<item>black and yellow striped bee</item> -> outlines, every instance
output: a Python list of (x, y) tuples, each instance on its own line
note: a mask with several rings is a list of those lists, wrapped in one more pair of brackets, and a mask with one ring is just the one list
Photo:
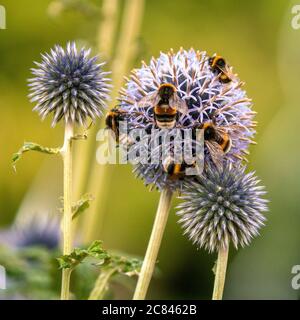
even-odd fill
[(208, 59), (208, 62), (211, 68), (211, 70), (219, 75), (219, 78), (221, 82), (226, 83), (231, 82), (233, 78), (233, 75), (230, 69), (230, 68), (223, 57), (218, 55), (215, 55)]
[(203, 124), (200, 128), (204, 130), (204, 143), (208, 150), (211, 156), (212, 160), (216, 166), (221, 166), (224, 155), (229, 152), (232, 146), (232, 141), (229, 135), (226, 131), (222, 126), (216, 126), (212, 120)]
[(162, 129), (170, 129), (174, 127), (178, 118), (178, 112), (186, 114), (188, 110), (186, 103), (177, 95), (176, 87), (172, 84), (168, 83), (165, 83), (160, 85), (158, 89), (153, 93), (144, 97), (139, 103), (139, 106), (142, 107), (153, 106), (154, 119), (157, 126)]
[(175, 163), (174, 159), (171, 157), (167, 157), (163, 162), (163, 168), (166, 173), (168, 173), (170, 179), (173, 180), (179, 179), (183, 179), (186, 174), (185, 170), (188, 168), (195, 167), (196, 167), (196, 162), (192, 164), (187, 164), (187, 163), (183, 161), (182, 163)]
[(107, 114), (105, 120), (106, 128), (110, 129), (114, 132), (116, 141), (119, 142), (119, 122), (124, 121), (125, 119), (124, 114), (125, 116), (126, 112), (116, 107), (114, 108), (112, 108)]

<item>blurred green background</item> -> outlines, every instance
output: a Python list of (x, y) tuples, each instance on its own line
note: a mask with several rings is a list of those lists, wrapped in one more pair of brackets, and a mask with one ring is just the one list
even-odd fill
[[(138, 67), (141, 59), (146, 61), (171, 47), (175, 49), (192, 47), (212, 53), (217, 52), (225, 56), (244, 82), (249, 97), (253, 99), (258, 123), (257, 146), (251, 147), (249, 168), (254, 169), (267, 187), (270, 204), (267, 225), (250, 247), (231, 251), (224, 297), (228, 299), (298, 299), (300, 292), (291, 288), (291, 270), (293, 265), (300, 264), (300, 209), (300, 151), (298, 129), (300, 109), (298, 100), (300, 63), (300, 30), (294, 30), (291, 26), (291, 8), (296, 2), (263, 0), (246, 1), (230, 0), (224, 1), (208, 0), (147, 0), (139, 43), (138, 59), (132, 64)], [(41, 52), (47, 51), (56, 43), (63, 45), (70, 39), (96, 47), (96, 32), (102, 16), (97, 11), (68, 10), (55, 17), (49, 14), (50, 0), (37, 1), (29, 0), (21, 1), (9, 0), (0, 2), (7, 10), (7, 30), (0, 30), (0, 108), (1, 112), (0, 203), (0, 225), (4, 227), (11, 223), (17, 213), (21, 211), (57, 210), (61, 193), (61, 165), (56, 159), (33, 153), (25, 156), (14, 174), (11, 165), (11, 155), (26, 141), (33, 141), (49, 146), (59, 146), (62, 142), (62, 125), (52, 130), (49, 119), (42, 123), (36, 113), (31, 112), (32, 106), (28, 100), (27, 79), (34, 61), (39, 61)], [(145, 189), (142, 182), (134, 178), (130, 166), (111, 166), (106, 200), (101, 206), (106, 216), (99, 236), (107, 248), (122, 250), (131, 254), (143, 256), (151, 229), (159, 193)], [(196, 248), (183, 235), (172, 209), (159, 257), (160, 275), (152, 282), (148, 298), (183, 299), (210, 299), (213, 285), (212, 268), (216, 257)], [(101, 7), (101, 1), (87, 1), (95, 7)]]

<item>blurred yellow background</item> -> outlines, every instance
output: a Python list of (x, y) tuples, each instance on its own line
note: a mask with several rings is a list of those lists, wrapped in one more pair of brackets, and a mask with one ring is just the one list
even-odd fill
[[(258, 123), (257, 146), (250, 147), (249, 168), (254, 169), (267, 187), (270, 204), (267, 225), (249, 248), (231, 251), (224, 297), (230, 299), (272, 298), (297, 299), (300, 293), (291, 288), (291, 270), (293, 265), (300, 264), (300, 211), (300, 185), (298, 121), (300, 117), (300, 107), (298, 102), (300, 62), (300, 30), (294, 30), (291, 25), (293, 2), (264, 0), (245, 1), (189, 0), (147, 0), (139, 43), (138, 57), (132, 65), (138, 68), (141, 59), (146, 61), (171, 47), (176, 50), (183, 46), (222, 54), (246, 84), (247, 95), (253, 99)], [(34, 141), (47, 146), (60, 146), (64, 135), (60, 124), (56, 129), (50, 128), (50, 118), (42, 123), (36, 113), (31, 112), (33, 105), (29, 104), (27, 82), (33, 62), (40, 60), (40, 53), (47, 51), (55, 44), (65, 45), (67, 41), (73, 40), (93, 47), (96, 54), (96, 37), (101, 15), (96, 9), (89, 11), (70, 9), (56, 17), (48, 13), (50, 0), (37, 1), (29, 0), (23, 1), (7, 0), (0, 3), (5, 6), (7, 14), (7, 30), (0, 30), (0, 108), (1, 112), (0, 203), (0, 224), (4, 226), (10, 224), (18, 210), (57, 210), (61, 193), (61, 165), (54, 157), (33, 153), (25, 155), (23, 160), (17, 165), (17, 174), (11, 168), (11, 157), (25, 141)], [(149, 192), (140, 181), (135, 179), (130, 166), (119, 165), (109, 167), (109, 180), (106, 199), (101, 206), (105, 216), (99, 237), (107, 247), (142, 256), (146, 248), (159, 196), (156, 191)], [(170, 216), (159, 257), (160, 275), (152, 282), (148, 298), (187, 299), (210, 299), (213, 283), (213, 274), (211, 270), (216, 257), (196, 248), (183, 236), (173, 209)], [(92, 4), (92, 8), (101, 8), (101, 1), (85, 1)]]

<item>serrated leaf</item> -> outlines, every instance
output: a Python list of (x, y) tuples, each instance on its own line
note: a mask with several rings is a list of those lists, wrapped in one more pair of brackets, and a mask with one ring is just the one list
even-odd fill
[(102, 261), (104, 261), (110, 258), (110, 256), (107, 252), (107, 251), (102, 248), (102, 242), (97, 240), (92, 243), (87, 249), (76, 248), (72, 251), (70, 255), (64, 255), (56, 259), (58, 260), (59, 266), (60, 269), (64, 268), (73, 269), (79, 264), (83, 262), (85, 258), (90, 257), (88, 256), (98, 259)]
[(19, 161), (23, 154), (29, 151), (35, 151), (47, 154), (57, 154), (61, 151), (60, 150), (59, 148), (53, 148), (45, 147), (33, 142), (25, 142), (23, 146), (21, 147), (17, 153), (13, 154), (12, 160), (12, 164), (15, 170), (16, 162)]
[(115, 273), (122, 274), (132, 277), (130, 276), (138, 275), (140, 271), (142, 264), (142, 260), (141, 260), (137, 258), (128, 257), (121, 255), (114, 254), (113, 256), (112, 254), (109, 260), (105, 266), (106, 269), (115, 269), (116, 271)]
[(92, 195), (90, 194), (86, 194), (82, 196), (80, 200), (78, 200), (76, 204), (73, 206), (72, 207), (72, 215), (73, 213), (72, 219), (74, 219), (84, 212), (90, 206), (90, 202), (94, 199)]

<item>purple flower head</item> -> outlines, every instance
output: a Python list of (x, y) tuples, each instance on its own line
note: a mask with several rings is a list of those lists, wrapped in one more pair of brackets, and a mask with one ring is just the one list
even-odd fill
[(8, 246), (16, 248), (22, 248), (34, 246), (44, 247), (50, 250), (52, 249), (56, 249), (59, 247), (60, 235), (60, 221), (58, 216), (48, 213), (37, 213), (35, 214), (31, 214), (24, 217), (17, 217), (12, 226), (4, 230), (0, 230), (0, 241)]
[(29, 80), (31, 102), (37, 103), (33, 110), (38, 112), (43, 120), (48, 114), (53, 113), (52, 126), (55, 126), (63, 117), (65, 121), (77, 122), (81, 125), (85, 124), (87, 118), (95, 119), (100, 116), (107, 100), (110, 86), (106, 77), (108, 73), (102, 70), (104, 63), (97, 64), (97, 57), (89, 58), (90, 50), (82, 49), (78, 52), (75, 43), (68, 43), (66, 50), (57, 45), (52, 49), (50, 54), (43, 54), (41, 63), (35, 63), (38, 68), (32, 69), (32, 73), (35, 77)]
[[(213, 126), (225, 136), (230, 138), (230, 147), (225, 153), (220, 139), (215, 145), (221, 155), (221, 162), (228, 161), (232, 163), (239, 163), (248, 153), (248, 147), (255, 132), (253, 119), (254, 113), (251, 109), (252, 103), (242, 88), (243, 84), (233, 72), (231, 67), (225, 66), (230, 74), (230, 81), (222, 81), (221, 73), (212, 68), (209, 56), (204, 52), (195, 51), (193, 48), (188, 51), (182, 49), (175, 54), (172, 49), (169, 53), (161, 53), (158, 59), (152, 58), (149, 65), (143, 63), (141, 68), (133, 70), (125, 86), (120, 92), (120, 109), (126, 117), (129, 132), (134, 129), (139, 128), (145, 129), (149, 132), (153, 129), (157, 129), (157, 121), (155, 121), (155, 103), (142, 103), (148, 96), (152, 96), (158, 91), (162, 84), (170, 84), (174, 86), (176, 91), (176, 98), (186, 105), (186, 112), (178, 112), (174, 129), (184, 130), (189, 129), (193, 130), (200, 129), (209, 124)], [(170, 179), (170, 174), (164, 170), (163, 164), (140, 163), (135, 165), (134, 170), (138, 176), (144, 179), (146, 184), (153, 184), (160, 189), (167, 186), (173, 189), (181, 188), (183, 181), (190, 178), (186, 176), (181, 179)], [(215, 162), (209, 143), (205, 139), (204, 144), (204, 165)], [(172, 140), (167, 148), (172, 149)]]
[(227, 248), (231, 241), (235, 247), (249, 245), (252, 238), (259, 234), (259, 230), (264, 224), (265, 218), (262, 212), (267, 212), (267, 201), (263, 197), (266, 193), (263, 186), (259, 186), (259, 181), (255, 176), (255, 172), (245, 173), (245, 167), (241, 165), (235, 167), (230, 164), (226, 164), (222, 169), (218, 169), (208, 166), (203, 175), (192, 181), (186, 182), (183, 188), (183, 194), (180, 198), (184, 201), (178, 207), (179, 211), (177, 213), (180, 218), (179, 222), (182, 226), (184, 232), (195, 244), (201, 248), (203, 247), (210, 252), (217, 251), (222, 248)]

